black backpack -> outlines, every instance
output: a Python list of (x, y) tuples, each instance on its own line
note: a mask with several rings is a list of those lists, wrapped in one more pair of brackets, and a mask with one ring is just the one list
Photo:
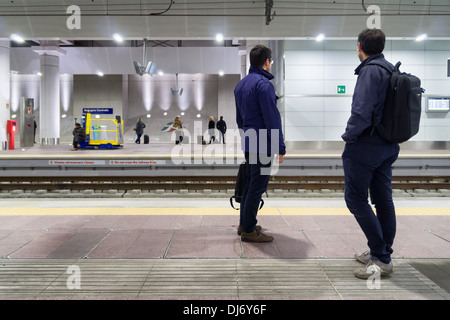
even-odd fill
[(421, 82), (419, 78), (410, 74), (400, 72), (399, 68), (401, 62), (397, 63), (393, 70), (387, 65), (380, 61), (374, 60), (367, 64), (377, 65), (382, 67), (390, 72), (391, 76), (384, 105), (382, 118), (380, 122), (374, 121), (374, 127), (382, 138), (387, 141), (393, 143), (401, 143), (407, 141), (419, 131), (419, 127), (421, 114), (421, 103), (423, 90), (420, 86)]
[[(235, 188), (235, 194), (231, 197), (230, 198), (230, 203), (234, 210), (239, 210), (239, 208), (235, 208), (233, 204), (233, 197), (237, 203), (241, 203), (242, 196), (246, 183), (246, 177), (247, 179), (246, 172), (246, 163), (244, 160), (244, 162), (240, 164), (237, 177)], [(264, 199), (261, 199), (261, 203), (259, 209), (259, 210), (263, 207), (264, 203)]]

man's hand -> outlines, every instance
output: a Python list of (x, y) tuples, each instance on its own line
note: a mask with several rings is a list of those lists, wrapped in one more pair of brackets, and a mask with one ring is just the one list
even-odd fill
[(276, 162), (280, 164), (283, 163), (285, 156), (286, 155), (276, 155)]

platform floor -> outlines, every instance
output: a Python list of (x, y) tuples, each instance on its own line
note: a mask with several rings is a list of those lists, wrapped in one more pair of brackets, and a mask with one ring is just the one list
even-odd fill
[[(239, 143), (230, 143), (224, 144), (218, 143), (210, 145), (185, 144), (176, 146), (174, 143), (155, 143), (145, 144), (125, 143), (122, 148), (109, 150), (107, 149), (103, 150), (87, 149), (75, 151), (71, 151), (72, 146), (69, 144), (63, 144), (52, 146), (44, 146), (37, 143), (34, 147), (26, 148), (22, 148), (18, 146), (13, 150), (0, 150), (0, 160), (5, 159), (49, 159), (56, 158), (60, 159), (69, 158), (88, 158), (107, 159), (111, 158), (118, 159), (165, 158), (170, 158), (172, 154), (181, 154), (181, 152), (175, 152), (176, 148), (184, 148), (184, 155), (187, 155), (187, 150), (191, 150), (193, 155), (216, 156), (242, 157), (241, 147)], [(287, 148), (286, 158), (317, 157), (340, 157), (344, 148), (343, 145), (338, 147), (334, 146), (332, 148), (320, 149), (304, 147)], [(399, 157), (411, 158), (420, 157), (450, 158), (450, 149), (433, 150), (424, 148), (420, 150), (414, 149), (410, 149), (401, 146)]]
[[(365, 238), (354, 218), (346, 209), (344, 201), (333, 199), (310, 199), (300, 200), (270, 199), (260, 212), (258, 220), (265, 232), (274, 236), (273, 243), (259, 244), (241, 242), (236, 233), (239, 212), (230, 208), (226, 199), (195, 200), (191, 199), (107, 199), (60, 200), (6, 199), (0, 201), (0, 299), (220, 299), (317, 299), (321, 300), (384, 299), (404, 299), (449, 300), (450, 293), (450, 198), (427, 199), (396, 200), (398, 226), (393, 258), (396, 271), (393, 275), (371, 283), (355, 278), (352, 273), (360, 264), (352, 259), (353, 254), (367, 250)], [(69, 288), (77, 282), (69, 282), (71, 266), (79, 269), (80, 288)]]

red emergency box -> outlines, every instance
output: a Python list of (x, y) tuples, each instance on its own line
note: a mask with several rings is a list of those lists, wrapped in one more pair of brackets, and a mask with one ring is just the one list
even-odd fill
[(14, 148), (14, 143), (15, 135), (17, 131), (17, 121), (15, 120), (7, 120), (7, 132), (9, 148), (11, 150), (15, 149)]

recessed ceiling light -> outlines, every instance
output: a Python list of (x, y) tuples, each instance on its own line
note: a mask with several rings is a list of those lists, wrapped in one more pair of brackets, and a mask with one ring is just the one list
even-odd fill
[(101, 77), (105, 76), (104, 75), (103, 72), (99, 71), (98, 73), (97, 71), (97, 75)]
[(201, 114), (197, 114), (197, 118), (200, 118), (201, 116)]
[(324, 40), (325, 36), (323, 33), (319, 34), (315, 39), (316, 41), (320, 42)]
[(24, 43), (25, 41), (21, 36), (14, 34), (13, 33), (10, 37), (12, 40), (18, 43)]
[(219, 33), (217, 34), (216, 35), (216, 41), (218, 42), (222, 42), (224, 39), (223, 34)]
[(122, 43), (123, 42), (123, 38), (119, 33), (118, 35), (117, 33), (113, 35), (114, 40), (119, 43)]
[(223, 76), (224, 74), (223, 70), (222, 72), (221, 70), (219, 73), (220, 76)]
[(161, 77), (162, 75), (163, 77), (164, 73), (163, 71), (159, 71), (158, 73)]
[(427, 34), (423, 34), (419, 36), (414, 40), (418, 41), (422, 41), (426, 39), (427, 39), (428, 35), (427, 37)]

